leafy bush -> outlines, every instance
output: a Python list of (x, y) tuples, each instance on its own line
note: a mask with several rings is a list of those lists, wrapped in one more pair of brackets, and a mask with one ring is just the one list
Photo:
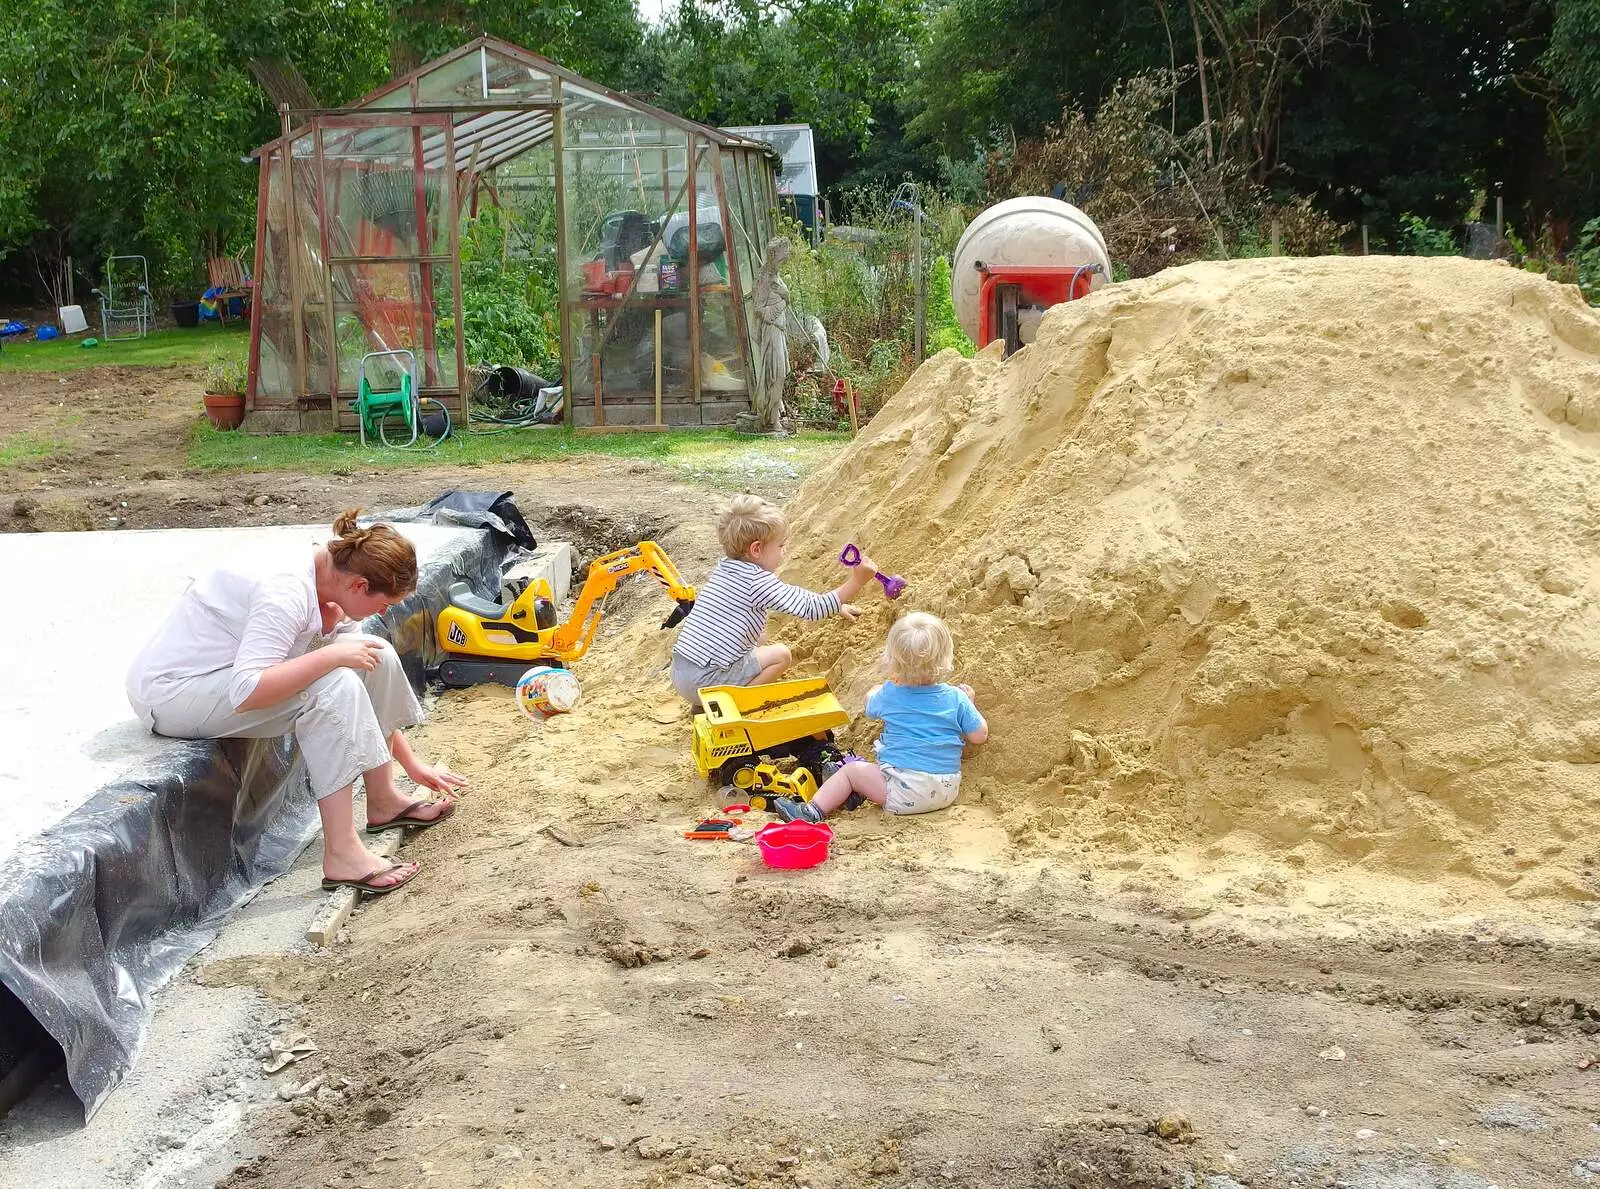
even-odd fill
[(1281, 251), (1292, 256), (1334, 251), (1344, 230), (1303, 199), (1277, 202), (1250, 178), (1249, 164), (1210, 151), (1215, 130), (1203, 124), (1175, 133), (1164, 114), (1175, 90), (1189, 78), (1187, 72), (1156, 71), (1121, 80), (1091, 116), (1080, 106), (1069, 107), (1043, 137), (990, 153), (990, 202), (1021, 195), (1049, 194), (1063, 187), (1065, 199), (1084, 210), (1123, 257), (1132, 276), (1145, 276), (1171, 265), (1217, 256), (1264, 255), (1269, 251), (1271, 221), (1280, 223)]
[(976, 346), (960, 326), (953, 304), (951, 283), (952, 275), (950, 260), (941, 255), (933, 263), (929, 274), (927, 308), (928, 332), (927, 350), (930, 355), (951, 347), (969, 359), (975, 354)]
[(231, 355), (219, 355), (209, 360), (205, 370), (204, 391), (216, 395), (240, 395), (246, 392), (248, 369), (247, 361)]
[[(849, 378), (857, 389), (862, 410), (870, 416), (903, 382), (915, 367), (914, 215), (895, 202), (895, 190), (861, 188), (848, 192), (840, 206), (849, 218), (846, 226), (832, 228), (820, 248), (807, 249), (797, 225), (784, 230), (796, 247), (784, 272), (792, 305), (797, 314), (818, 316), (828, 331), (833, 374)], [(927, 354), (949, 345), (934, 339), (942, 329), (955, 327), (953, 308), (940, 314), (936, 277), (943, 266), (945, 306), (949, 304), (949, 256), (968, 221), (969, 211), (928, 187), (915, 196), (921, 211), (922, 258), (927, 287)], [(830, 378), (809, 377), (798, 381), (793, 401), (803, 420), (809, 416), (834, 421)]]
[(1600, 305), (1600, 218), (1595, 218), (1586, 223), (1582, 229), (1574, 255), (1576, 270), (1576, 282), (1591, 305)]
[(461, 237), (462, 303), (466, 332), (465, 348), (468, 365), (510, 365), (527, 367), (546, 376), (559, 374), (559, 306), (553, 224), (542, 235), (523, 226), (517, 215), (492, 206), (464, 225)]
[(1404, 253), (1421, 256), (1445, 256), (1458, 254), (1460, 250), (1455, 234), (1449, 230), (1437, 227), (1426, 220), (1411, 213), (1404, 213), (1399, 218), (1401, 248)]

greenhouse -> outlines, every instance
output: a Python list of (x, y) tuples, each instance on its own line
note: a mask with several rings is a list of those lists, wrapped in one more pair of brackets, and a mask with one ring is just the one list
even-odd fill
[(564, 420), (580, 428), (725, 425), (762, 402), (752, 291), (774, 231), (777, 156), (763, 144), (679, 117), (592, 83), (541, 57), (494, 38), (480, 38), (341, 109), (281, 110), (284, 134), (255, 152), (261, 163), (247, 409), (257, 431), (358, 427), (353, 407), (364, 365), (374, 388), (407, 371), (416, 390), (445, 404), (459, 424), (489, 368), (533, 363), (527, 359), (475, 358), (473, 317), (502, 318), (499, 307), (477, 313), (464, 298), (463, 270), (521, 262), (528, 277), (549, 276), (548, 302), (521, 305), (547, 324), (565, 391)]

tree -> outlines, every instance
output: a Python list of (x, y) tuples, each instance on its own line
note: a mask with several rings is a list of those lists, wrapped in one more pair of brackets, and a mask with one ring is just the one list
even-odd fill
[(1390, 223), (1407, 211), (1447, 223), (1462, 220), (1479, 192), (1491, 196), (1499, 185), (1514, 218), (1548, 205), (1553, 167), (1546, 143), (1552, 92), (1539, 67), (1549, 35), (1548, 9), (1527, 0), (1371, 0), (1371, 39), (1332, 47), (1324, 63), (1290, 87), (1285, 100), (1281, 182), (1309, 194), (1343, 220)]
[(604, 81), (616, 81), (642, 35), (632, 0), (526, 4), (490, 0), (390, 6), (380, 0), (261, 0), (245, 6), (223, 0), (106, 0), (88, 21), (76, 0), (20, 0), (8, 11), (8, 35), (0, 41), (0, 122), (0, 253), (30, 257), (28, 272), (51, 273), (58, 258), (71, 253), (90, 282), (100, 279), (96, 261), (113, 251), (147, 255), (162, 291), (190, 290), (202, 280), (205, 256), (249, 245), (254, 232), (257, 167), (241, 158), (279, 133), (279, 115), (249, 70), (252, 60), (269, 57), (298, 67), (319, 104), (346, 104), (385, 81), (396, 58), (412, 64), (487, 31), (518, 42)]
[(644, 32), (633, 0), (415, 0), (389, 0), (388, 43), (392, 74), (398, 76), (478, 36), (492, 35), (549, 58), (586, 77), (610, 85), (621, 84), (627, 64), (640, 45)]
[[(155, 283), (166, 291), (197, 284), (204, 255), (250, 243), (254, 223), (255, 167), (240, 158), (276, 133), (279, 119), (248, 71), (249, 60), (267, 51), (286, 52), (306, 62), (313, 80), (337, 98), (382, 79), (380, 10), (328, 1), (319, 9), (289, 8), (285, 0), (268, 0), (246, 14), (220, 0), (175, 4), (170, 0), (115, 0), (88, 22), (71, 0), (26, 0), (11, 15), (15, 34), (0, 43), (0, 116), (8, 130), (0, 146), (0, 243), (13, 251), (26, 247), (44, 267), (57, 255), (73, 253), (89, 280), (99, 281), (98, 260), (114, 251), (150, 256)], [(363, 56), (360, 45), (380, 46)]]
[(1600, 0), (1554, 0), (1549, 46), (1540, 63), (1558, 94), (1551, 130), (1554, 154), (1561, 165), (1567, 204), (1586, 215), (1600, 210)]
[(911, 91), (918, 109), (909, 129), (914, 136), (937, 144), (953, 156), (965, 157), (974, 142), (988, 143), (993, 132), (1003, 131), (1019, 139), (1038, 137), (1073, 102), (1095, 107), (1119, 80), (1148, 69), (1172, 66), (1158, 6), (1099, 0), (954, 0), (935, 13), (920, 52), (922, 61)]
[(1319, 61), (1331, 45), (1361, 32), (1366, 0), (1148, 0), (1140, 4), (1111, 4), (1096, 0), (954, 0), (933, 22), (916, 91), (923, 108), (911, 125), (915, 134), (937, 140), (953, 153), (1002, 129), (1018, 139), (1036, 139), (1064, 108), (1080, 103), (1092, 111), (1120, 81), (1150, 70), (1191, 66), (1192, 94), (1171, 99), (1170, 128), (1199, 122), (1212, 155), (1228, 155), (1247, 162), (1259, 181), (1276, 166), (1283, 94), (1300, 70)]
[(820, 171), (833, 183), (894, 179), (929, 164), (905, 142), (906, 100), (918, 40), (926, 17), (924, 0), (780, 0), (773, 2), (746, 0), (714, 7), (691, 0), (682, 0), (665, 24), (647, 34), (628, 76), (628, 86), (669, 110), (716, 126), (804, 121), (814, 127)]

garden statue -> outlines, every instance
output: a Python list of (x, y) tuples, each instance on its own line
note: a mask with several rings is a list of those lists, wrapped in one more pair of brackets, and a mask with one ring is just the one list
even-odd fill
[(763, 429), (774, 430), (778, 428), (789, 370), (788, 332), (792, 317), (787, 286), (779, 274), (791, 251), (790, 240), (780, 237), (769, 242), (763, 262), (754, 284), (753, 295), (757, 322), (756, 347), (758, 359), (758, 374), (754, 394), (757, 424)]

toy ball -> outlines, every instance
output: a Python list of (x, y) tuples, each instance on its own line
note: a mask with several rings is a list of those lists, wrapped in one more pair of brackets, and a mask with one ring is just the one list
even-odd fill
[(548, 666), (537, 666), (530, 669), (519, 678), (515, 688), (518, 705), (524, 714), (538, 721), (555, 714), (563, 714), (572, 710), (580, 701), (581, 691), (578, 679), (569, 670)]

